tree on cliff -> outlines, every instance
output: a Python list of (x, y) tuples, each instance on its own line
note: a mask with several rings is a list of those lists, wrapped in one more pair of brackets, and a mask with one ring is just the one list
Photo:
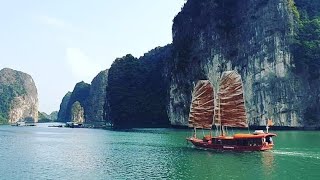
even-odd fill
[(136, 58), (131, 55), (127, 55), (122, 58), (116, 59), (109, 70), (107, 92), (107, 99), (109, 100), (110, 116), (113, 123), (114, 127), (118, 128), (129, 127), (151, 127), (168, 126), (169, 124), (168, 117), (166, 112), (167, 94), (167, 83), (163, 76), (164, 67), (164, 63), (171, 58), (171, 45), (163, 48), (157, 48), (149, 52), (139, 59)]
[[(309, 80), (316, 80), (320, 79), (320, 21), (320, 12), (316, 13), (311, 8), (309, 4), (301, 4), (300, 9), (304, 7), (309, 9), (309, 11), (302, 11), (302, 15), (299, 21), (298, 30), (295, 36), (295, 39), (293, 45), (293, 53), (295, 58), (296, 68), (296, 72), (301, 73), (308, 72)], [(313, 5), (317, 8), (317, 3)], [(319, 9), (320, 7), (320, 3), (318, 3)]]
[[(294, 41), (292, 45), (295, 67), (295, 72), (300, 76), (306, 77), (310, 85), (310, 88), (314, 91), (319, 90), (320, 70), (320, 1), (308, 0), (295, 0), (296, 5), (299, 12), (299, 16), (297, 28), (297, 32), (294, 37)], [(319, 95), (312, 98), (312, 102), (308, 104), (308, 106), (304, 112), (304, 119), (305, 125), (314, 126), (319, 126), (320, 120), (320, 109), (319, 105), (320, 101)]]

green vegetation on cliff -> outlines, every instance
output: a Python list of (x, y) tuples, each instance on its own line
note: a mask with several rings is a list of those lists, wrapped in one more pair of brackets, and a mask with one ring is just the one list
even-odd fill
[[(108, 113), (107, 108), (104, 112), (104, 106), (108, 106), (108, 101), (106, 98), (106, 88), (107, 84), (108, 70), (103, 70), (105, 71), (102, 71), (92, 80), (90, 90), (89, 96), (87, 100), (87, 103), (85, 108), (86, 116), (86, 123), (94, 123), (98, 122), (103, 124), (104, 123), (108, 122), (108, 117), (109, 111)], [(106, 115), (106, 117), (103, 116)]]
[(49, 115), (44, 112), (38, 112), (38, 121), (39, 123), (50, 122), (55, 122), (57, 119), (58, 112), (56, 111), (53, 112)]
[[(26, 94), (26, 91), (24, 87), (23, 88), (23, 83), (21, 77), (19, 76), (20, 72), (5, 68), (0, 71), (0, 120), (0, 124), (4, 124), (8, 123), (8, 113), (11, 107), (12, 102), (14, 98)], [(10, 78), (13, 77), (14, 79)]]
[(75, 101), (77, 102), (73, 103), (71, 110), (71, 122), (79, 123), (83, 123), (84, 121), (84, 109), (81, 105), (79, 101)]
[[(308, 0), (295, 0), (297, 8), (299, 12), (300, 16), (298, 20), (297, 31), (294, 37), (294, 41), (292, 45), (295, 65), (295, 71), (298, 75), (307, 77), (311, 88), (314, 89), (319, 89), (320, 71), (320, 1)], [(319, 113), (320, 109), (319, 105), (320, 101), (319, 95), (318, 97), (312, 97), (313, 101), (309, 105), (304, 113), (305, 124), (309, 126), (315, 126), (319, 125), (320, 121), (319, 122), (320, 117)]]
[(171, 45), (163, 48), (157, 48), (139, 59), (136, 58), (131, 55), (127, 55), (122, 58), (116, 59), (109, 70), (107, 92), (107, 99), (109, 100), (110, 114), (114, 127), (118, 128), (143, 127), (159, 127), (168, 126), (169, 123), (166, 111), (167, 95), (167, 83), (163, 75), (165, 61), (169, 60), (171, 56)]
[(50, 116), (43, 112), (38, 112), (38, 122), (41, 123), (49, 122), (53, 122), (54, 121), (49, 118), (49, 117)]
[[(68, 104), (66, 110), (66, 115), (65, 122), (70, 121), (71, 121), (72, 117), (72, 106), (77, 100), (85, 109), (85, 107), (87, 103), (87, 99), (89, 95), (90, 89), (90, 84), (88, 84), (82, 81), (82, 82), (77, 83), (72, 93), (68, 102)], [(84, 117), (86, 117), (86, 112), (84, 112)]]
[(61, 104), (60, 103), (60, 107), (57, 117), (57, 121), (60, 122), (67, 122), (67, 109), (68, 105), (72, 92), (68, 92), (63, 98)]
[(310, 80), (318, 80), (320, 76), (319, 72), (320, 66), (320, 17), (318, 17), (311, 20), (306, 19), (302, 21), (298, 32), (296, 36), (295, 42), (293, 45), (294, 51), (293, 51), (295, 59), (296, 64), (296, 68), (298, 73), (307, 71)]
[[(0, 119), (4, 119), (8, 119), (8, 111), (10, 108), (11, 103), (12, 101), (15, 97), (20, 96), (26, 93), (22, 86), (18, 84), (9, 85), (3, 84), (0, 83)], [(1, 123), (1, 120), (0, 121)]]
[[(72, 107), (74, 103), (78, 101), (82, 106), (84, 108), (85, 108), (89, 94), (90, 88), (90, 84), (83, 82), (83, 81), (76, 84), (73, 90), (73, 92), (68, 92), (64, 97), (60, 105), (60, 108), (58, 114), (58, 118), (57, 118), (59, 122), (67, 122), (72, 121)], [(86, 116), (86, 112), (84, 112), (85, 117)]]
[(293, 51), (296, 65), (296, 69), (297, 73), (302, 73), (307, 72), (307, 77), (308, 75), (309, 80), (320, 80), (320, 70), (319, 72), (320, 66), (320, 1), (307, 0), (301, 1), (303, 0), (296, 0), (296, 4), (300, 13), (300, 17), (298, 26), (298, 30), (295, 36), (293, 46)]

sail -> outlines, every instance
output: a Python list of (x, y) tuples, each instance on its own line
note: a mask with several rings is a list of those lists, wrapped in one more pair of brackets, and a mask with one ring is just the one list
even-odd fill
[(193, 92), (192, 95), (192, 102), (190, 107), (189, 120), (189, 127), (200, 128), (206, 128), (210, 129), (212, 127), (214, 111), (214, 92), (213, 88), (211, 84), (208, 80), (200, 80), (195, 87)]
[(220, 82), (220, 89), (219, 89), (217, 105), (216, 110), (215, 123), (223, 126), (236, 127), (248, 127), (245, 108), (244, 99), (243, 89), (241, 77), (237, 72), (233, 71), (225, 71), (222, 75)]

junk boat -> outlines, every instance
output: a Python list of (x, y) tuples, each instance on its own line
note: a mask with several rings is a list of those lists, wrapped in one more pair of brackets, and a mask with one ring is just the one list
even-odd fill
[[(266, 133), (262, 130), (258, 130), (253, 133), (228, 135), (227, 128), (248, 128), (242, 82), (241, 77), (236, 71), (227, 71), (223, 73), (219, 83), (218, 95), (215, 95), (213, 85), (207, 80), (200, 80), (195, 87), (192, 96), (192, 102), (190, 107), (189, 120), (189, 127), (194, 127), (194, 132), (192, 137), (186, 139), (196, 147), (200, 148), (217, 150), (246, 151), (263, 151), (272, 149), (274, 145), (272, 138), (277, 134), (267, 132), (273, 124), (271, 119), (266, 122)], [(210, 134), (206, 135), (202, 138), (197, 138), (197, 129), (210, 129)], [(212, 136), (212, 129), (213, 125), (217, 128), (216, 136)]]

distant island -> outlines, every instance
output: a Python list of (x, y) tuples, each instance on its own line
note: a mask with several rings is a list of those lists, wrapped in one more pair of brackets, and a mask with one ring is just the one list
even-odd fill
[(37, 89), (33, 80), (31, 76), (25, 73), (7, 68), (0, 70), (0, 124), (17, 123), (15, 122), (21, 121), (34, 122), (38, 122), (38, 96)]
[(53, 111), (52, 113), (48, 114), (44, 112), (38, 112), (38, 122), (40, 123), (55, 122), (57, 121), (58, 111)]

